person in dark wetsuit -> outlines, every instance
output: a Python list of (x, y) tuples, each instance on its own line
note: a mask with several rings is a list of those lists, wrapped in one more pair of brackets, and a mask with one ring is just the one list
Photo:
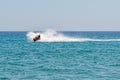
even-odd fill
[(39, 35), (34, 38), (33, 39), (34, 42), (40, 39), (40, 35)]

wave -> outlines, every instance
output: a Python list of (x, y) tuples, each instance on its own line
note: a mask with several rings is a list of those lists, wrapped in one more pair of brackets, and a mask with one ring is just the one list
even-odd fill
[(27, 37), (29, 41), (33, 41), (33, 39), (35, 36), (40, 34), (41, 38), (41, 39), (36, 42), (80, 42), (93, 41), (105, 42), (114, 41), (120, 41), (120, 39), (98, 39), (84, 38), (77, 38), (65, 36), (64, 34), (56, 32), (57, 31), (51, 30), (47, 30), (44, 32), (37, 33), (33, 32), (29, 32), (27, 33)]

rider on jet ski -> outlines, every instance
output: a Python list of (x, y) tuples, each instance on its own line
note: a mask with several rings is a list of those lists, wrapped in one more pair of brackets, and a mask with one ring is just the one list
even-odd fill
[(34, 42), (38, 40), (40, 40), (40, 35), (38, 35), (34, 37), (33, 40)]

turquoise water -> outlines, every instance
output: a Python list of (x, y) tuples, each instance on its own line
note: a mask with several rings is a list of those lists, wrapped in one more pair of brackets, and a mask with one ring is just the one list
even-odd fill
[(65, 41), (57, 42), (33, 42), (28, 40), (26, 36), (27, 32), (0, 32), (0, 80), (120, 80), (120, 32), (61, 32), (64, 36), (68, 36), (70, 38), (72, 37), (82, 39), (88, 39), (90, 40), (77, 41), (71, 42), (73, 41), (63, 42)]

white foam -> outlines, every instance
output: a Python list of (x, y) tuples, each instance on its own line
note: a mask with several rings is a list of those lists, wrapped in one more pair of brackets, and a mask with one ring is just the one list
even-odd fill
[(57, 31), (51, 30), (47, 30), (47, 31), (40, 33), (28, 32), (27, 35), (28, 40), (33, 41), (33, 39), (36, 35), (40, 34), (41, 38), (41, 39), (36, 42), (78, 42), (91, 41), (100, 41), (104, 42), (107, 41), (105, 42), (112, 41), (120, 41), (120, 39), (97, 39), (83, 38), (77, 38), (65, 36), (64, 34), (56, 32)]

